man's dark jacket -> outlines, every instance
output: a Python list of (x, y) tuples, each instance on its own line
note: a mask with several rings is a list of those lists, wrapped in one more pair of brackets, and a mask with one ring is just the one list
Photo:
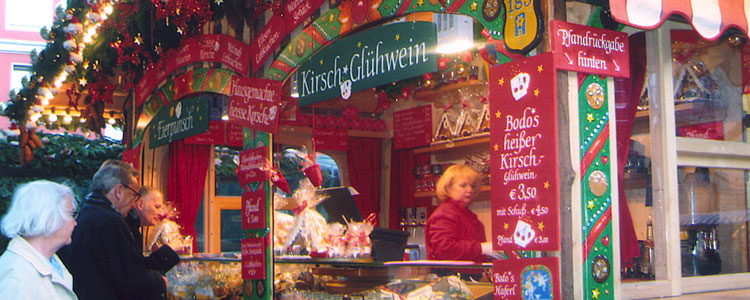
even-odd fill
[[(164, 274), (181, 261), (177, 253), (168, 245), (164, 245), (152, 252), (149, 256), (145, 257), (147, 269), (159, 271), (160, 273)], [(136, 241), (138, 242), (139, 250), (143, 253), (143, 236), (140, 230), (140, 221), (135, 209), (132, 209), (125, 219)]]
[(149, 270), (146, 265), (146, 261), (140, 249), (141, 240), (136, 240), (124, 218), (113, 208), (111, 202), (103, 195), (99, 193), (92, 193), (87, 197), (76, 221), (78, 223), (73, 232), (71, 245), (60, 250), (63, 260), (74, 279), (74, 290), (80, 300), (123, 299), (136, 299), (140, 300), (159, 299), (166, 299), (166, 284), (159, 271)]

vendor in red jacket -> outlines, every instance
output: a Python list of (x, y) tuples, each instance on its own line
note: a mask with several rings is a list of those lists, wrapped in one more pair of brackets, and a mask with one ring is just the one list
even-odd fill
[(428, 218), (425, 229), (426, 248), (428, 259), (433, 260), (465, 260), (479, 262), (483, 262), (491, 258), (499, 258), (500, 254), (492, 250), (492, 245), (486, 241), (484, 226), (478, 219), (476, 214), (469, 210), (468, 205), (479, 195), (479, 186), (481, 182), (481, 174), (468, 165), (453, 165), (447, 169), (437, 182), (436, 187), (437, 196), (442, 202)]

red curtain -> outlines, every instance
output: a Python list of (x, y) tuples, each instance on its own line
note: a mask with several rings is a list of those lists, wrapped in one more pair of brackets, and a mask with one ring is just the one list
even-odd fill
[(378, 213), (380, 205), (380, 183), (381, 177), (382, 143), (381, 139), (369, 138), (349, 137), (348, 141), (347, 160), (351, 185), (361, 194), (353, 197), (363, 217), (367, 217), (370, 213)]
[(391, 176), (389, 212), (389, 228), (395, 230), (400, 230), (399, 223), (402, 217), (402, 207), (407, 207), (404, 203), (413, 202), (414, 194), (414, 176), (411, 175), (415, 165), (412, 150), (393, 150), (391, 160)]
[(633, 266), (633, 258), (640, 256), (640, 249), (635, 231), (624, 188), (624, 168), (627, 161), (633, 124), (637, 107), (645, 81), (646, 67), (645, 34), (639, 33), (630, 37), (630, 63), (631, 77), (627, 79), (615, 79), (617, 147), (618, 151), (618, 172), (620, 219), (620, 240), (621, 262), (623, 267)]
[(403, 209), (421, 206), (430, 208), (430, 198), (422, 198), (418, 199), (414, 198), (416, 180), (414, 176), (414, 171), (417, 165), (430, 165), (430, 156), (428, 153), (420, 154), (414, 154), (412, 150), (408, 149), (402, 150), (393, 150), (391, 161), (391, 176), (390, 199), (389, 205), (390, 209), (389, 214), (389, 228), (395, 230), (402, 230), (399, 224), (402, 220), (402, 217), (406, 216)]
[(205, 178), (208, 167), (210, 151), (210, 145), (198, 145), (186, 144), (181, 140), (170, 144), (169, 155), (170, 159), (167, 192), (167, 198), (173, 202), (179, 213), (177, 221), (181, 228), (182, 234), (193, 236), (194, 249), (197, 249), (197, 241), (195, 223), (199, 208), (204, 195), (204, 186)]

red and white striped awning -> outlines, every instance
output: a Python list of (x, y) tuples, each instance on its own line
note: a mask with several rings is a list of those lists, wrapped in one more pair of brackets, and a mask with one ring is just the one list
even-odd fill
[(711, 40), (719, 38), (724, 31), (731, 27), (737, 28), (747, 35), (750, 16), (750, 0), (610, 0), (610, 8), (613, 18), (618, 22), (636, 27), (647, 29), (655, 28), (662, 24), (669, 16), (676, 14), (681, 15), (690, 22), (697, 32), (706, 39)]

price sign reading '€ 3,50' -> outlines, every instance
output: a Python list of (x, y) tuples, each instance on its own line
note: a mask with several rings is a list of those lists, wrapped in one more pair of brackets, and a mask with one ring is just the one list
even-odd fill
[(490, 139), (492, 192), (491, 196), (493, 245), (495, 250), (521, 250), (554, 251), (559, 250), (558, 179), (557, 144), (557, 112), (555, 71), (551, 54), (542, 54), (536, 56), (511, 62), (494, 67), (490, 70), (490, 92), (491, 130)]

